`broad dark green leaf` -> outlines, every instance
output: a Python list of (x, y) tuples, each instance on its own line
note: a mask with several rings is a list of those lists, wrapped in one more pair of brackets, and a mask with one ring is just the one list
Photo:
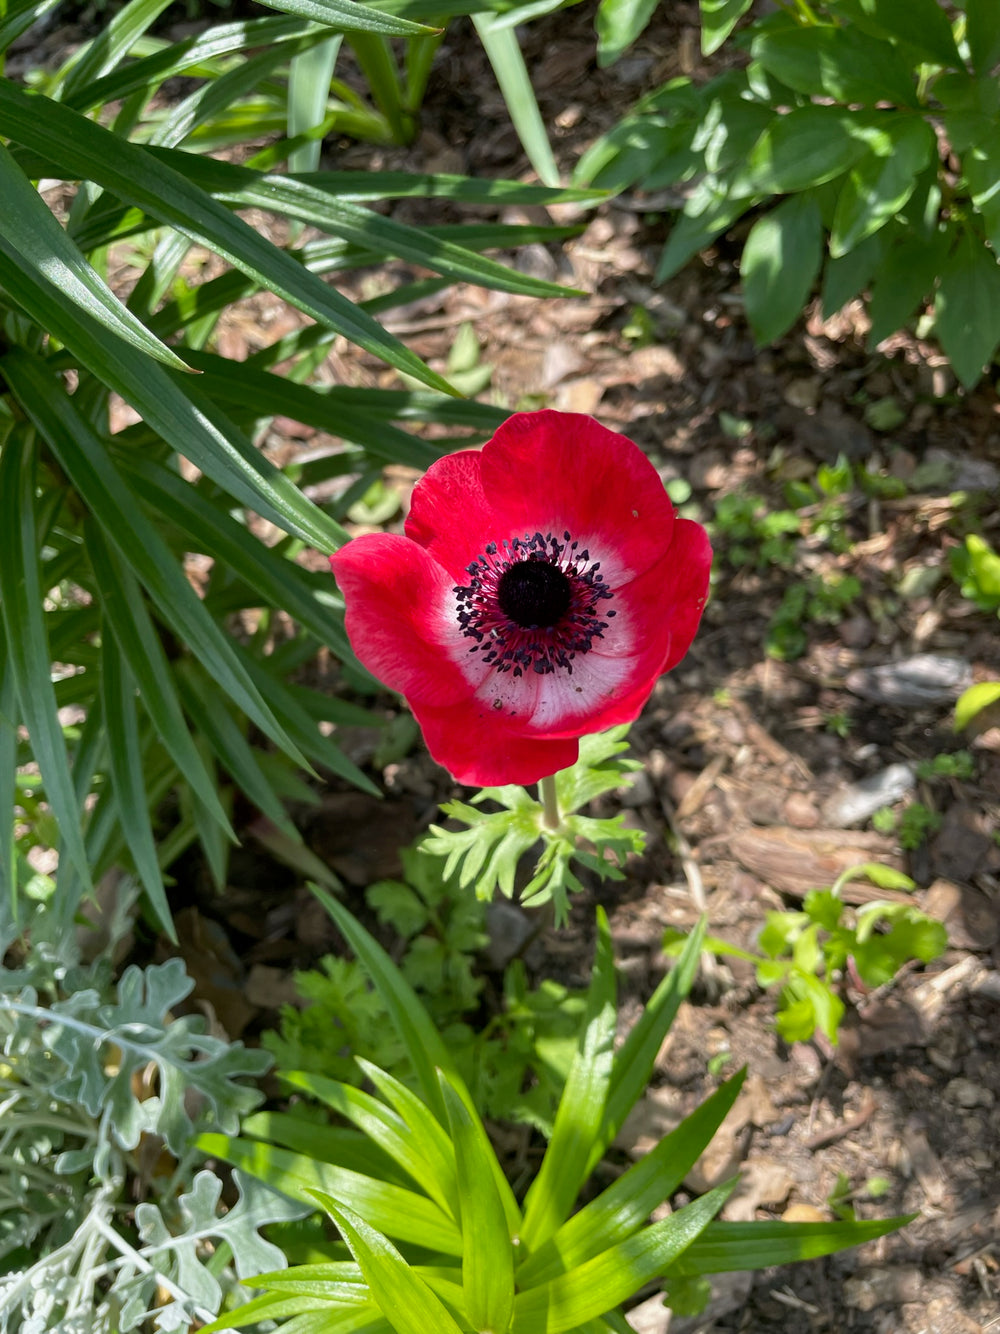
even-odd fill
[(92, 514), (151, 595), (165, 621), (172, 626), (234, 702), (291, 757), (304, 764), (301, 756), (260, 696), (228, 638), (213, 621), (159, 533), (146, 522), (125, 481), (112, 462), (106, 446), (77, 411), (71, 397), (55, 390), (44, 361), (13, 349), (5, 360), (5, 375), (14, 393), (46, 440)]
[(511, 1334), (562, 1334), (602, 1315), (637, 1293), (648, 1281), (661, 1274), (690, 1246), (722, 1206), (736, 1183), (731, 1182), (708, 1193), (661, 1222), (655, 1223), (551, 1281), (522, 1291), (516, 1299)]
[(593, 1145), (600, 1137), (613, 1069), (613, 1045), (616, 1021), (614, 959), (606, 915), (598, 910), (596, 952), (583, 1030), (555, 1117), (553, 1133), (541, 1165), (525, 1197), (521, 1242), (529, 1252), (543, 1244), (564, 1223), (586, 1178)]
[(842, 1222), (792, 1223), (764, 1220), (746, 1223), (712, 1222), (680, 1257), (664, 1269), (664, 1276), (695, 1276), (726, 1272), (763, 1269), (827, 1255), (862, 1244), (896, 1230), (912, 1220), (913, 1215), (888, 1219)]
[(858, 23), (863, 31), (880, 38), (893, 38), (927, 59), (948, 67), (963, 67), (947, 15), (938, 0), (833, 0), (831, 7), (837, 15)]
[(107, 733), (110, 774), (123, 831), (138, 874), (160, 926), (176, 945), (177, 938), (158, 860), (156, 843), (151, 824), (146, 783), (136, 710), (135, 683), (112, 633), (107, 628), (102, 637), (101, 690), (104, 717)]
[(747, 178), (758, 191), (771, 193), (791, 193), (814, 187), (839, 176), (865, 155), (872, 130), (872, 119), (836, 106), (810, 104), (777, 116), (760, 137), (749, 156)]
[[(84, 889), (91, 889), (91, 877), (81, 832), (81, 814), (69, 768), (66, 745), (59, 719), (51, 672), (52, 660), (45, 621), (44, 595), (39, 572), (35, 500), (36, 448), (33, 431), (9, 435), (0, 454), (0, 600), (10, 666), (16, 683), (20, 717), (29, 730), (33, 755), (41, 772), (46, 798), (57, 821), (64, 851)], [(0, 360), (0, 369), (6, 379), (10, 374), (11, 351)]]
[(755, 197), (732, 197), (729, 192), (730, 181), (711, 179), (703, 182), (685, 206), (685, 210), (672, 228), (656, 269), (654, 282), (662, 283), (679, 271), (691, 258), (729, 228), (757, 202)]
[(656, 1207), (671, 1196), (708, 1145), (731, 1108), (746, 1078), (744, 1070), (720, 1087), (685, 1120), (606, 1189), (565, 1222), (552, 1238), (517, 1268), (518, 1287), (523, 1290), (557, 1277), (638, 1231)]
[(741, 263), (741, 271), (747, 316), (759, 346), (771, 343), (787, 331), (802, 312), (820, 268), (822, 253), (822, 231), (819, 207), (812, 195), (791, 196), (756, 222), (745, 243)]
[[(9, 80), (0, 78), (0, 118), (7, 136), (62, 165), (75, 176), (93, 182), (218, 253), (265, 289), (270, 289), (318, 321), (329, 325), (375, 356), (447, 394), (451, 388), (372, 319), (297, 263), (290, 255), (275, 246), (161, 160), (62, 105), (21, 90)], [(200, 160), (193, 155), (183, 155), (191, 165)]]
[(753, 0), (700, 0), (701, 22), (701, 49), (704, 56), (712, 55), (726, 40), (739, 20), (751, 7)]
[(964, 7), (966, 15), (966, 33), (975, 70), (982, 78), (992, 74), (1000, 59), (1000, 8), (994, 0), (965, 0)]
[[(95, 592), (122, 654), (139, 687), (141, 700), (166, 750), (195, 793), (202, 807), (232, 841), (237, 841), (222, 807), (213, 780), (194, 745), (180, 706), (174, 681), (159, 633), (155, 628), (137, 582), (96, 521), (90, 520), (87, 529), (87, 553), (96, 581)], [(73, 771), (81, 767), (78, 756)]]
[(968, 388), (978, 381), (1000, 344), (1000, 266), (995, 255), (969, 229), (962, 236), (942, 271), (935, 302), (935, 331), (959, 379)]
[(975, 144), (964, 157), (963, 164), (972, 200), (982, 216), (986, 234), (995, 251), (1000, 247), (1000, 144), (994, 136), (983, 142)]
[(812, 96), (830, 97), (842, 103), (875, 106), (888, 102), (915, 108), (919, 106), (912, 72), (896, 48), (890, 43), (868, 36), (852, 27), (839, 27), (827, 24), (810, 24), (802, 27), (762, 33), (753, 41), (752, 54), (769, 72), (796, 91)]
[(7, 150), (0, 143), (0, 196), (5, 201), (0, 217), (0, 247), (13, 263), (36, 270), (42, 280), (57, 287), (62, 301), (74, 301), (113, 334), (173, 368), (186, 371), (188, 367), (175, 353), (152, 334), (116, 297), (72, 242), (49, 208), (23, 174)]
[(906, 324), (922, 301), (933, 293), (942, 267), (954, 241), (954, 230), (943, 227), (928, 237), (918, 233), (908, 232), (885, 251), (873, 277), (869, 309), (871, 324), (868, 339), (870, 346), (874, 346)]
[(850, 252), (860, 242), (878, 230), (901, 209), (915, 189), (918, 176), (936, 151), (936, 137), (930, 125), (921, 118), (890, 120), (885, 127), (887, 143), (874, 148), (851, 167), (841, 188), (835, 211), (829, 246), (831, 255), (836, 258)]
[(595, 20), (595, 26), (598, 38), (597, 57), (598, 66), (604, 68), (616, 62), (620, 57), (637, 39), (646, 28), (656, 8), (657, 0), (601, 0)]
[(329, 1214), (343, 1236), (360, 1267), (373, 1297), (397, 1334), (462, 1334), (462, 1330), (445, 1306), (421, 1277), (415, 1272), (383, 1234), (334, 1196), (322, 1191), (313, 1191), (314, 1197)]
[(849, 301), (860, 295), (867, 286), (877, 269), (886, 244), (884, 232), (870, 236), (852, 248), (850, 252), (838, 258), (828, 258), (824, 268), (821, 296), (822, 309), (825, 317), (830, 316), (841, 309)]

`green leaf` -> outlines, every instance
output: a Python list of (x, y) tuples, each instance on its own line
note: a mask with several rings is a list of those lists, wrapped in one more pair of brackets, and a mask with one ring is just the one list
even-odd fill
[(661, 1222), (654, 1224), (549, 1282), (521, 1292), (516, 1299), (511, 1334), (561, 1334), (608, 1312), (639, 1291), (645, 1283), (663, 1272), (696, 1238), (722, 1206), (735, 1185), (734, 1181), (713, 1190)]
[(978, 683), (964, 691), (956, 703), (954, 727), (956, 731), (962, 730), (969, 725), (978, 714), (1000, 700), (1000, 681)]
[(963, 157), (963, 165), (973, 205), (982, 215), (987, 238), (996, 249), (1000, 241), (1000, 147), (992, 135), (987, 141), (974, 144)]
[(124, 59), (130, 50), (167, 6), (171, 0), (131, 0), (102, 25), (98, 35), (78, 48), (62, 66), (56, 80), (60, 100), (112, 70)]
[(936, 138), (929, 124), (921, 119), (910, 119), (887, 122), (885, 126), (886, 143), (880, 143), (851, 167), (838, 197), (830, 236), (830, 254), (836, 258), (849, 252), (867, 237), (876, 232), (903, 207), (917, 185), (917, 177), (936, 150)]
[(356, 1171), (263, 1143), (211, 1133), (198, 1136), (195, 1144), (207, 1155), (220, 1157), (295, 1199), (312, 1205), (317, 1190), (330, 1192), (335, 1198), (351, 1200), (374, 1225), (400, 1240), (437, 1250), (446, 1255), (460, 1256), (462, 1252), (461, 1236), (453, 1221), (439, 1206), (422, 1194)]
[(313, 1191), (314, 1196), (329, 1214), (344, 1238), (361, 1269), (372, 1295), (396, 1334), (464, 1334), (448, 1310), (427, 1284), (407, 1263), (389, 1240), (357, 1214), (325, 1192)]
[(954, 239), (954, 230), (942, 229), (933, 233), (930, 238), (911, 232), (906, 233), (885, 251), (873, 277), (870, 305), (871, 327), (868, 338), (869, 345), (874, 346), (905, 325), (921, 302), (933, 292), (944, 261)]
[(656, 269), (654, 282), (660, 284), (678, 272), (690, 258), (710, 244), (716, 237), (730, 228), (735, 221), (754, 206), (756, 197), (730, 196), (731, 180), (711, 178), (704, 181), (686, 202), (684, 211), (672, 228)]
[(59, 4), (62, 0), (13, 0), (13, 3), (8, 3), (0, 16), (0, 55), (6, 51), (20, 35), (26, 31), (36, 22)]
[(110, 764), (110, 775), (124, 833), (139, 876), (160, 926), (176, 945), (177, 939), (162, 877), (150, 818), (143, 761), (136, 712), (134, 680), (111, 633), (107, 629), (102, 637), (101, 690)]
[[(330, 85), (342, 41), (340, 36), (328, 39), (319, 46), (294, 56), (289, 64), (288, 85), (288, 133), (290, 139), (322, 126), (330, 91)], [(288, 157), (288, 169), (292, 172), (317, 170), (323, 144), (318, 137), (293, 150)]]
[(191, 739), (177, 696), (173, 678), (160, 637), (155, 629), (137, 582), (111, 545), (97, 522), (91, 520), (86, 529), (87, 553), (96, 579), (97, 593), (105, 617), (132, 675), (138, 684), (143, 705), (170, 756), (196, 796), (202, 808), (221, 828), (232, 841), (236, 840), (212, 779)]
[(799, 28), (781, 28), (758, 35), (752, 44), (752, 55), (770, 73), (794, 90), (812, 96), (827, 96), (841, 103), (874, 106), (890, 102), (917, 109), (919, 105), (911, 70), (902, 56), (891, 44), (866, 35), (854, 27), (810, 24)]
[(874, 36), (894, 39), (928, 59), (944, 66), (961, 69), (962, 63), (947, 15), (937, 0), (834, 0), (833, 8)]
[(515, 1297), (513, 1251), (503, 1203), (494, 1183), (494, 1153), (481, 1123), (442, 1073), (441, 1084), (455, 1150), (463, 1241), (462, 1275), (466, 1306), (474, 1329), (506, 1334), (510, 1325)]
[(417, 24), (359, 3), (355, 0), (261, 0), (267, 7), (323, 24), (336, 30), (380, 33), (385, 36), (410, 37), (435, 30), (422, 24)]
[(1000, 266), (994, 253), (983, 245), (971, 232), (966, 231), (942, 271), (935, 303), (935, 327), (942, 346), (962, 384), (969, 388), (980, 379), (984, 366), (992, 360), (1000, 341)]
[(277, 744), (301, 764), (305, 762), (265, 704), (238, 658), (233, 646), (212, 619), (158, 532), (145, 521), (128, 487), (110, 459), (104, 442), (93, 432), (68, 395), (54, 391), (53, 381), (45, 364), (29, 354), (13, 349), (6, 358), (4, 376), (59, 460), (86, 505), (149, 592), (165, 620), (175, 629), (231, 698)]
[(447, 1139), (438, 1125), (437, 1134), (423, 1139), (398, 1111), (391, 1110), (372, 1096), (350, 1085), (315, 1074), (295, 1071), (281, 1074), (282, 1081), (316, 1099), (351, 1122), (396, 1163), (447, 1213), (456, 1217), (459, 1193), (456, 1187), (455, 1156)]
[[(0, 453), (0, 600), (8, 653), (17, 688), (20, 717), (28, 728), (33, 755), (41, 771), (47, 800), (56, 819), (65, 852), (85, 889), (91, 889), (91, 877), (81, 832), (81, 815), (70, 772), (65, 742), (59, 719), (51, 672), (52, 657), (50, 653), (39, 568), (35, 500), (36, 449), (32, 432), (9, 435)], [(7, 352), (0, 363), (0, 369), (7, 378), (12, 352)]]
[(497, 18), (490, 12), (473, 10), (470, 16), (495, 74), (509, 115), (527, 156), (540, 180), (548, 187), (559, 186), (559, 173), (520, 48), (515, 29), (498, 24)]
[(691, 932), (674, 966), (658, 985), (615, 1057), (600, 1135), (592, 1148), (588, 1162), (587, 1175), (594, 1170), (603, 1154), (619, 1132), (628, 1114), (648, 1086), (659, 1051), (683, 1000), (689, 993), (697, 974), (700, 955), (704, 946), (705, 920), (700, 920)]
[[(598, 39), (597, 54), (598, 68), (604, 68), (616, 62), (620, 57), (638, 38), (646, 28), (656, 8), (657, 0), (601, 0), (596, 14), (595, 25)], [(745, 0), (748, 5), (752, 0)]]
[(10, 920), (16, 923), (18, 918), (17, 849), (14, 837), (14, 820), (17, 790), (18, 724), (16, 687), (13, 669), (4, 638), (3, 623), (0, 619), (0, 812), (6, 812), (0, 819), (0, 892), (6, 899)]
[[(264, 288), (274, 291), (317, 321), (330, 326), (367, 351), (428, 385), (448, 394), (450, 386), (369, 317), (245, 223), (152, 154), (57, 103), (26, 92), (0, 78), (0, 113), (7, 136), (54, 161), (74, 176), (91, 181), (218, 253)], [(196, 170), (197, 158), (189, 154), (190, 170)]]
[(775, 117), (751, 151), (747, 166), (749, 181), (761, 192), (792, 193), (822, 184), (839, 176), (865, 155), (874, 129), (871, 115), (849, 111), (837, 106), (809, 104)]
[(521, 1290), (529, 1289), (587, 1261), (601, 1251), (638, 1231), (656, 1208), (673, 1194), (709, 1143), (736, 1100), (745, 1080), (745, 1068), (713, 1093), (695, 1111), (597, 1197), (568, 1219), (543, 1246), (533, 1253), (517, 1268), (517, 1283)]
[(732, 31), (738, 21), (751, 7), (753, 0), (700, 0), (701, 24), (701, 48), (703, 56), (709, 56), (721, 47)]
[(116, 297), (69, 239), (51, 211), (25, 177), (8, 151), (0, 143), (0, 193), (6, 202), (0, 220), (0, 248), (13, 262), (35, 270), (46, 285), (53, 285), (59, 293), (52, 300), (71, 301), (81, 306), (113, 334), (175, 369), (186, 371), (188, 367), (175, 353), (152, 334)]
[(821, 263), (822, 229), (819, 207), (812, 195), (796, 195), (784, 201), (754, 224), (744, 246), (741, 268), (747, 315), (758, 346), (769, 344), (786, 332), (801, 314), (811, 291)]
[(791, 1223), (763, 1220), (746, 1223), (711, 1222), (678, 1259), (665, 1268), (664, 1276), (697, 1276), (715, 1273), (764, 1269), (828, 1255), (886, 1235), (910, 1222), (915, 1215), (890, 1219), (842, 1222)]
[(867, 288), (884, 252), (884, 240), (881, 234), (873, 234), (857, 244), (847, 253), (837, 258), (830, 257), (825, 264), (821, 292), (821, 300), (824, 317), (828, 317), (838, 311)]
[(615, 1024), (615, 983), (613, 953), (606, 915), (598, 910), (598, 934), (592, 980), (588, 992), (587, 1011), (576, 1057), (570, 1070), (556, 1114), (553, 1133), (541, 1165), (525, 1197), (521, 1242), (530, 1252), (546, 1241), (565, 1220), (587, 1175), (592, 1146), (600, 1136), (612, 1073)]
[(966, 34), (975, 70), (980, 77), (991, 75), (1000, 59), (1000, 9), (993, 0), (965, 0), (963, 7), (966, 14)]

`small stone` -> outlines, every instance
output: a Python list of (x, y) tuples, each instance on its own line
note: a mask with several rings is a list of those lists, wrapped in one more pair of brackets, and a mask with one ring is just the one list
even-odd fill
[(650, 776), (642, 770), (635, 773), (628, 784), (624, 786), (619, 796), (620, 803), (626, 807), (635, 808), (650, 804), (655, 800), (655, 794)]
[(829, 1222), (829, 1215), (824, 1211), (806, 1202), (794, 1202), (786, 1208), (781, 1217), (782, 1222), (809, 1222), (824, 1223)]
[(994, 1095), (990, 1090), (965, 1077), (959, 1076), (949, 1081), (945, 1089), (945, 1096), (951, 1101), (963, 1108), (968, 1109), (979, 1107), (992, 1107), (995, 1100)]
[(486, 926), (489, 939), (485, 952), (492, 968), (502, 969), (521, 953), (527, 943), (536, 932), (538, 927), (521, 908), (505, 899), (496, 897), (486, 908)]
[(786, 800), (784, 804), (784, 818), (786, 823), (793, 827), (801, 829), (810, 829), (818, 827), (820, 820), (819, 812), (811, 796), (804, 793), (793, 792)]
[(916, 1265), (897, 1268), (873, 1268), (858, 1276), (846, 1280), (844, 1284), (844, 1302), (850, 1309), (868, 1312), (881, 1305), (898, 1304), (919, 1300), (923, 1278)]
[(875, 634), (875, 627), (870, 618), (862, 614), (858, 614), (844, 619), (840, 624), (839, 631), (841, 642), (847, 647), (853, 649), (863, 649), (869, 647), (874, 640)]
[(900, 801), (912, 791), (916, 782), (914, 769), (908, 764), (896, 763), (833, 794), (824, 804), (822, 810), (823, 817), (828, 824), (836, 828), (847, 828), (867, 821), (877, 810)]
[(846, 679), (847, 689), (864, 699), (898, 708), (919, 708), (937, 704), (953, 702), (973, 682), (971, 665), (963, 659), (934, 654), (917, 654), (905, 659), (851, 672)]
[(814, 410), (818, 405), (820, 394), (820, 383), (817, 377), (798, 377), (789, 381), (784, 388), (783, 393), (784, 400), (791, 405), (806, 411)]
[(664, 1303), (663, 1293), (657, 1293), (631, 1309), (626, 1315), (625, 1320), (629, 1327), (637, 1334), (667, 1334), (671, 1324), (671, 1313)]

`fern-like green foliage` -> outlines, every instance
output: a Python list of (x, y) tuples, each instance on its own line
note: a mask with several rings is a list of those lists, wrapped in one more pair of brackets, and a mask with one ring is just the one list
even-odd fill
[[(490, 899), (497, 889), (509, 898), (520, 888), (520, 902), (529, 907), (552, 901), (557, 924), (565, 923), (569, 912), (568, 894), (585, 888), (573, 866), (583, 867), (603, 879), (623, 879), (622, 866), (629, 853), (642, 853), (646, 839), (642, 831), (626, 828), (622, 814), (609, 818), (590, 817), (580, 813), (593, 799), (626, 786), (639, 763), (621, 756), (626, 747), (627, 725), (581, 739), (578, 763), (554, 777), (559, 817), (556, 827), (547, 824), (545, 808), (518, 785), (485, 788), (469, 803), (455, 800), (441, 807), (444, 815), (466, 827), (459, 830), (433, 826), (422, 850), (445, 858), (445, 876), (457, 873), (461, 887), (474, 886), (478, 897)], [(531, 877), (519, 887), (517, 877), (521, 858), (541, 844)], [(487, 812), (479, 807), (487, 801), (501, 809)]]

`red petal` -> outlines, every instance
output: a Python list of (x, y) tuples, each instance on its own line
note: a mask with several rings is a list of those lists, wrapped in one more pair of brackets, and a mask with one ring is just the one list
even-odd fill
[(578, 739), (543, 739), (527, 737), (509, 731), (488, 704), (468, 698), (444, 708), (417, 704), (413, 711), (422, 730), (430, 755), (453, 775), (457, 782), (470, 786), (489, 786), (509, 784), (531, 784), (572, 765), (578, 758)]
[[(450, 572), (454, 584), (468, 583), (467, 566), (480, 555), (488, 542), (498, 540), (495, 516), (483, 494), (480, 473), (482, 455), (477, 451), (460, 451), (438, 459), (414, 488), (410, 511), (405, 523), (406, 535), (425, 549)], [(510, 534), (501, 533), (499, 540)]]
[(653, 465), (632, 441), (605, 428), (587, 416), (547, 410), (514, 415), (503, 424), (481, 453), (482, 492), (507, 531), (500, 537), (538, 532), (560, 536), (566, 531), (602, 563), (602, 570), (612, 587), (618, 578), (638, 574), (652, 566), (671, 542), (674, 508)]
[(346, 630), (359, 660), (387, 686), (404, 694), (412, 704), (416, 699), (443, 706), (470, 692), (470, 686), (449, 655), (449, 640), (455, 637), (453, 581), (449, 573), (418, 545), (402, 535), (373, 534), (358, 536), (329, 558), (330, 563), (346, 603)]

